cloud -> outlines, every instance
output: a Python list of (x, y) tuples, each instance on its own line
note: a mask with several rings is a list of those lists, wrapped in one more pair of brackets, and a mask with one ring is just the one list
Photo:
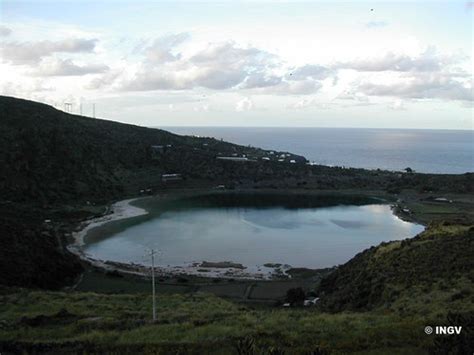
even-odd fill
[(402, 111), (406, 110), (406, 108), (403, 101), (401, 100), (394, 100), (389, 106), (390, 109), (398, 111)]
[(123, 70), (120, 70), (116, 69), (114, 70), (110, 70), (103, 74), (93, 79), (87, 84), (85, 88), (88, 89), (92, 90), (96, 90), (108, 87), (115, 83), (116, 80), (123, 74)]
[(307, 79), (322, 80), (334, 75), (336, 74), (334, 70), (324, 66), (311, 64), (308, 64), (303, 66), (296, 68), (286, 75), (286, 80), (305, 80)]
[(388, 23), (384, 21), (370, 21), (365, 24), (366, 27), (371, 29), (376, 28), (380, 28), (388, 26)]
[(55, 53), (84, 53), (93, 52), (96, 45), (97, 39), (86, 39), (72, 38), (59, 41), (53, 41), (23, 42), (5, 42), (0, 44), (0, 53), (3, 61), (15, 65), (21, 65), (25, 64), (30, 65), (38, 63), (43, 58), (51, 55)]
[(293, 103), (286, 105), (286, 108), (289, 109), (297, 109), (295, 110), (301, 109), (305, 109), (309, 107), (316, 106), (318, 105), (318, 102), (316, 98), (314, 97), (307, 97), (309, 98), (304, 98), (297, 101)]
[(193, 111), (198, 112), (208, 112), (210, 109), (210, 105), (208, 104), (202, 104), (198, 106), (194, 106)]
[(133, 91), (164, 90), (182, 90), (200, 87), (215, 90), (223, 90), (235, 88), (258, 88), (277, 84), (282, 80), (268, 73), (275, 65), (276, 57), (269, 53), (253, 47), (243, 48), (231, 41), (220, 43), (213, 43), (185, 58), (181, 53), (172, 53), (174, 46), (182, 41), (184, 36), (180, 36), (178, 40), (171, 40), (166, 52), (156, 50), (156, 46), (153, 46), (153, 56), (150, 58), (150, 50), (146, 51), (146, 58), (132, 79), (125, 82), (122, 89)]
[(44, 92), (48, 92), (55, 91), (55, 88), (46, 86), (44, 80), (35, 80), (28, 83), (20, 83), (8, 81), (4, 82), (0, 84), (0, 94), (10, 96), (18, 96), (25, 97), (25, 96), (29, 97), (35, 93)]
[(336, 99), (343, 100), (349, 100), (357, 102), (360, 104), (365, 104), (369, 105), (371, 104), (368, 96), (362, 93), (358, 92), (353, 89), (350, 89), (343, 92), (336, 97)]
[(278, 85), (267, 87), (259, 88), (252, 91), (257, 94), (274, 95), (306, 95), (313, 94), (317, 92), (322, 88), (323, 84), (319, 81), (308, 79), (307, 80), (291, 81), (281, 81)]
[[(472, 84), (472, 75), (457, 65), (469, 59), (461, 54), (453, 55), (440, 55), (434, 47), (429, 47), (418, 56), (409, 56), (405, 54), (388, 53), (382, 57), (367, 59), (360, 59), (338, 64), (334, 66), (342, 69), (351, 69), (361, 72), (359, 77), (348, 91), (352, 95), (353, 99), (357, 99), (356, 95), (387, 97), (392, 97), (396, 99), (432, 99), (462, 101), (473, 101)], [(345, 98), (350, 98), (347, 94)]]
[(358, 59), (351, 61), (339, 63), (335, 66), (336, 68), (347, 69), (353, 69), (359, 71), (375, 72), (386, 71), (408, 72), (411, 71), (425, 72), (430, 71), (439, 71), (448, 58), (443, 58), (437, 54), (434, 48), (429, 48), (417, 57), (411, 57), (405, 54), (397, 54), (390, 52), (386, 54), (382, 57), (365, 59)]
[(162, 63), (179, 60), (181, 56), (180, 54), (173, 54), (173, 50), (174, 48), (190, 38), (189, 33), (179, 33), (177, 34), (172, 34), (161, 37), (155, 40), (153, 44), (149, 47), (145, 49), (146, 56), (148, 61), (152, 63)]
[(285, 75), (288, 70), (276, 55), (255, 47), (243, 47), (232, 41), (209, 43), (202, 48), (190, 53), (186, 56), (179, 52), (175, 46), (188, 39), (188, 35), (182, 34), (175, 37), (171, 36), (157, 40), (152, 46), (145, 50), (145, 59), (134, 74), (122, 82), (121, 90), (130, 91), (177, 90), (191, 90), (197, 88), (203, 88), (213, 90), (247, 90), (254, 94), (274, 94), (278, 95), (309, 94), (317, 92), (322, 86), (321, 81), (332, 76), (336, 79), (336, 70), (319, 65), (306, 65), (290, 69), (290, 73)]
[(382, 84), (370, 82), (361, 83), (357, 88), (363, 93), (370, 96), (385, 96), (402, 98), (421, 99), (437, 99), (448, 100), (473, 101), (473, 96), (472, 83), (464, 83), (457, 80), (447, 73), (417, 73), (404, 77), (400, 78), (395, 82), (386, 84)]
[(13, 31), (9, 28), (5, 26), (1, 25), (0, 26), (0, 37), (4, 37), (9, 36), (12, 32)]
[(80, 76), (90, 74), (94, 74), (103, 73), (110, 69), (109, 67), (103, 64), (94, 64), (78, 65), (74, 63), (71, 59), (65, 59), (47, 58), (41, 62), (36, 71), (33, 72), (33, 75), (40, 76)]
[(254, 107), (253, 101), (248, 97), (245, 97), (237, 102), (235, 107), (235, 111), (237, 112), (241, 112), (248, 111), (252, 110)]
[(243, 84), (243, 88), (249, 89), (258, 88), (262, 88), (274, 86), (282, 82), (282, 78), (278, 76), (270, 74), (267, 74), (263, 72), (258, 72), (250, 75), (246, 78)]

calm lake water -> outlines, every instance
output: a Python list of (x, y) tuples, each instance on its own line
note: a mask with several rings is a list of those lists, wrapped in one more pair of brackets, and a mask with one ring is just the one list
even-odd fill
[(458, 174), (474, 171), (474, 131), (399, 129), (314, 128), (233, 127), (162, 127), (178, 134), (209, 136), (239, 144), (290, 152), (305, 156), (308, 160), (325, 165), (374, 169), (401, 170), (408, 167), (420, 172), (431, 173), (451, 173)]
[(195, 262), (210, 261), (230, 261), (243, 264), (251, 271), (266, 263), (277, 263), (288, 264), (294, 267), (323, 268), (346, 262), (359, 252), (384, 241), (396, 240), (414, 236), (423, 230), (422, 226), (402, 221), (394, 215), (388, 205), (373, 204), (361, 206), (342, 206), (318, 208), (290, 209), (280, 207), (270, 208), (245, 208), (241, 207), (221, 208), (198, 208), (165, 212), (155, 218), (130, 226), (124, 230), (105, 239), (87, 242), (84, 252), (98, 259), (149, 264), (144, 258), (145, 248), (155, 248), (163, 251), (157, 263), (162, 266), (180, 266)]

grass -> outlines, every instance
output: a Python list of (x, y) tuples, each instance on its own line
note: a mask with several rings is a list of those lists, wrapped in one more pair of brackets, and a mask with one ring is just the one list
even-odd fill
[[(114, 276), (108, 276), (103, 273), (88, 270), (84, 273), (82, 278), (76, 287), (76, 291), (87, 292), (112, 293), (125, 293), (129, 294), (140, 293), (149, 293), (151, 290), (151, 281), (146, 279), (141, 279), (127, 276), (123, 277)], [(185, 284), (165, 284), (157, 279), (156, 293), (178, 294), (191, 292), (194, 288)]]
[(157, 299), (158, 322), (150, 323), (151, 309), (151, 297), (144, 295), (110, 295), (91, 293), (39, 292), (41, 291), (13, 290), (4, 290), (0, 300), (0, 345), (12, 342), (27, 344), (38, 347), (48, 343), (49, 347), (77, 344), (102, 351), (122, 350), (130, 346), (156, 349), (186, 349), (190, 352), (203, 350), (207, 352), (232, 353), (244, 339), (252, 339), (252, 346), (259, 351), (265, 349), (293, 350), (295, 354), (320, 348), (342, 353), (352, 351), (388, 351), (392, 349), (429, 348), (432, 340), (422, 332), (426, 322), (422, 316), (402, 315), (392, 310), (361, 313), (347, 313), (331, 314), (318, 312), (315, 308), (290, 310), (279, 308), (255, 309), (232, 303), (209, 294), (179, 295), (159, 295)]

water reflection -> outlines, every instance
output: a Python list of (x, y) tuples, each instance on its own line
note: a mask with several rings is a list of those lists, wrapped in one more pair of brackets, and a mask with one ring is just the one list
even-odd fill
[(165, 212), (161, 216), (130, 227), (108, 238), (88, 243), (85, 252), (97, 258), (125, 262), (140, 260), (146, 246), (158, 248), (163, 251), (159, 264), (175, 266), (204, 261), (231, 261), (254, 267), (269, 262), (287, 264), (297, 267), (306, 267), (313, 268), (326, 267), (345, 262), (362, 250), (385, 241), (402, 239), (413, 236), (423, 230), (422, 226), (402, 221), (393, 215), (388, 205), (368, 205), (364, 206), (341, 206), (322, 208), (288, 209), (282, 208), (206, 208)]

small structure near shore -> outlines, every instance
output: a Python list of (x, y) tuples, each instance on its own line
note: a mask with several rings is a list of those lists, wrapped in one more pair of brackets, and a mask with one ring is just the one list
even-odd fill
[(249, 161), (250, 160), (246, 157), (244, 157), (222, 156), (224, 157), (218, 156), (217, 159), (220, 160), (225, 160), (241, 162)]
[(162, 174), (161, 179), (163, 182), (174, 181), (178, 181), (182, 180), (182, 175), (177, 173), (173, 173), (171, 174)]

